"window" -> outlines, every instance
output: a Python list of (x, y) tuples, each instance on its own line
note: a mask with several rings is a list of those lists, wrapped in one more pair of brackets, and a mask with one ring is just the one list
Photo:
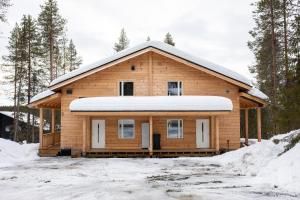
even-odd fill
[(181, 96), (182, 94), (182, 82), (180, 81), (169, 81), (168, 84), (168, 96)]
[(123, 96), (133, 96), (133, 82), (125, 81), (121, 81), (119, 86), (120, 90), (119, 88), (120, 94), (118, 95)]
[(134, 120), (130, 119), (126, 119), (122, 120), (118, 120), (118, 132), (119, 138), (128, 139), (133, 138), (135, 137), (134, 132), (135, 134), (135, 124)]
[(167, 135), (168, 133), (167, 137), (170, 138), (183, 138), (183, 120), (181, 119), (173, 119), (171, 120), (167, 120)]
[(72, 95), (72, 89), (70, 88), (69, 87), (66, 91), (67, 96), (68, 95)]

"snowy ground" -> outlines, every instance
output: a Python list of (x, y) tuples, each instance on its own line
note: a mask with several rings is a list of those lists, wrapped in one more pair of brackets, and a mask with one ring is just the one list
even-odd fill
[[(300, 199), (300, 144), (281, 156), (278, 157), (278, 152), (282, 152), (284, 143), (277, 145), (270, 141), (265, 141), (261, 144), (254, 144), (245, 148), (218, 156), (207, 158), (185, 158), (163, 159), (95, 159), (79, 158), (73, 159), (64, 157), (56, 158), (40, 158), (33, 160), (31, 155), (27, 162), (21, 161), (13, 164), (0, 167), (0, 199), (8, 200), (13, 199), (116, 199), (184, 199), (228, 199), (232, 200), (255, 199), (292, 199)], [(2, 160), (4, 154), (0, 154), (0, 165)]]

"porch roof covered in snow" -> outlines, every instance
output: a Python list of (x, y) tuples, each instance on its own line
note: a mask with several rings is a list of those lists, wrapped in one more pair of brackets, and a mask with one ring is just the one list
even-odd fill
[(77, 99), (72, 101), (69, 107), (71, 112), (75, 113), (79, 115), (117, 115), (119, 116), (123, 114), (126, 115), (143, 115), (147, 114), (156, 115), (178, 115), (178, 113), (191, 115), (208, 114), (214, 115), (228, 113), (232, 111), (233, 107), (232, 101), (228, 98), (217, 96), (119, 96), (117, 97), (95, 97), (83, 98)]

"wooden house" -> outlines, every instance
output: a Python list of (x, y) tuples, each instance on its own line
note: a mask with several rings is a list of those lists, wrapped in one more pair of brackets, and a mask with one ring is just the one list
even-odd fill
[(39, 94), (33, 98), (29, 106), (40, 109), (40, 118), (43, 119), (43, 109), (50, 108), (53, 116), (58, 108), (61, 112), (61, 133), (56, 133), (55, 128), (55, 118), (52, 119), (52, 134), (43, 134), (42, 123), (40, 130), (40, 156), (56, 155), (58, 151), (71, 150), (73, 155), (92, 156), (165, 156), (217, 154), (222, 149), (236, 149), (240, 147), (240, 111), (245, 109), (246, 137), (248, 132), (248, 109), (257, 109), (258, 140), (261, 141), (261, 108), (266, 105), (267, 96), (252, 86), (250, 80), (235, 72), (223, 67), (191, 55), (162, 42), (150, 41), (122, 51), (95, 63), (78, 69), (59, 77), (51, 82), (48, 90)]

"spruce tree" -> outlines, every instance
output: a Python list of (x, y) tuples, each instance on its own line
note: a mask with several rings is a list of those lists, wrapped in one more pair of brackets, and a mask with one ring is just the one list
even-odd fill
[(129, 46), (129, 40), (126, 35), (126, 33), (124, 29), (124, 27), (121, 31), (120, 36), (117, 43), (114, 44), (114, 48), (113, 49), (117, 52), (121, 51), (125, 49)]
[(149, 36), (148, 36), (146, 40), (148, 42), (151, 40)]
[(10, 0), (0, 0), (0, 22), (4, 22), (6, 21), (6, 17), (7, 9), (10, 5), (11, 7)]
[(68, 50), (67, 49), (68, 54), (67, 55), (67, 60), (69, 65), (68, 67), (69, 71), (72, 71), (76, 69), (81, 65), (82, 61), (82, 59), (77, 55), (77, 51), (75, 46), (72, 40), (72, 38), (69, 43)]
[(50, 69), (49, 68), (50, 73), (49, 77), (50, 81), (51, 81), (57, 77), (57, 66), (55, 63), (55, 59), (59, 55), (55, 55), (57, 52), (58, 44), (60, 38), (64, 34), (65, 24), (66, 23), (65, 19), (63, 19), (59, 13), (59, 10), (57, 6), (57, 1), (55, 0), (47, 0), (44, 5), (41, 6), (42, 11), (39, 15), (38, 20), (38, 22), (40, 29), (41, 36), (44, 55), (46, 60), (48, 60), (49, 61), (45, 64), (48, 65), (49, 63)]
[(172, 35), (168, 32), (165, 36), (164, 42), (170, 45), (175, 46), (175, 42), (173, 40)]

